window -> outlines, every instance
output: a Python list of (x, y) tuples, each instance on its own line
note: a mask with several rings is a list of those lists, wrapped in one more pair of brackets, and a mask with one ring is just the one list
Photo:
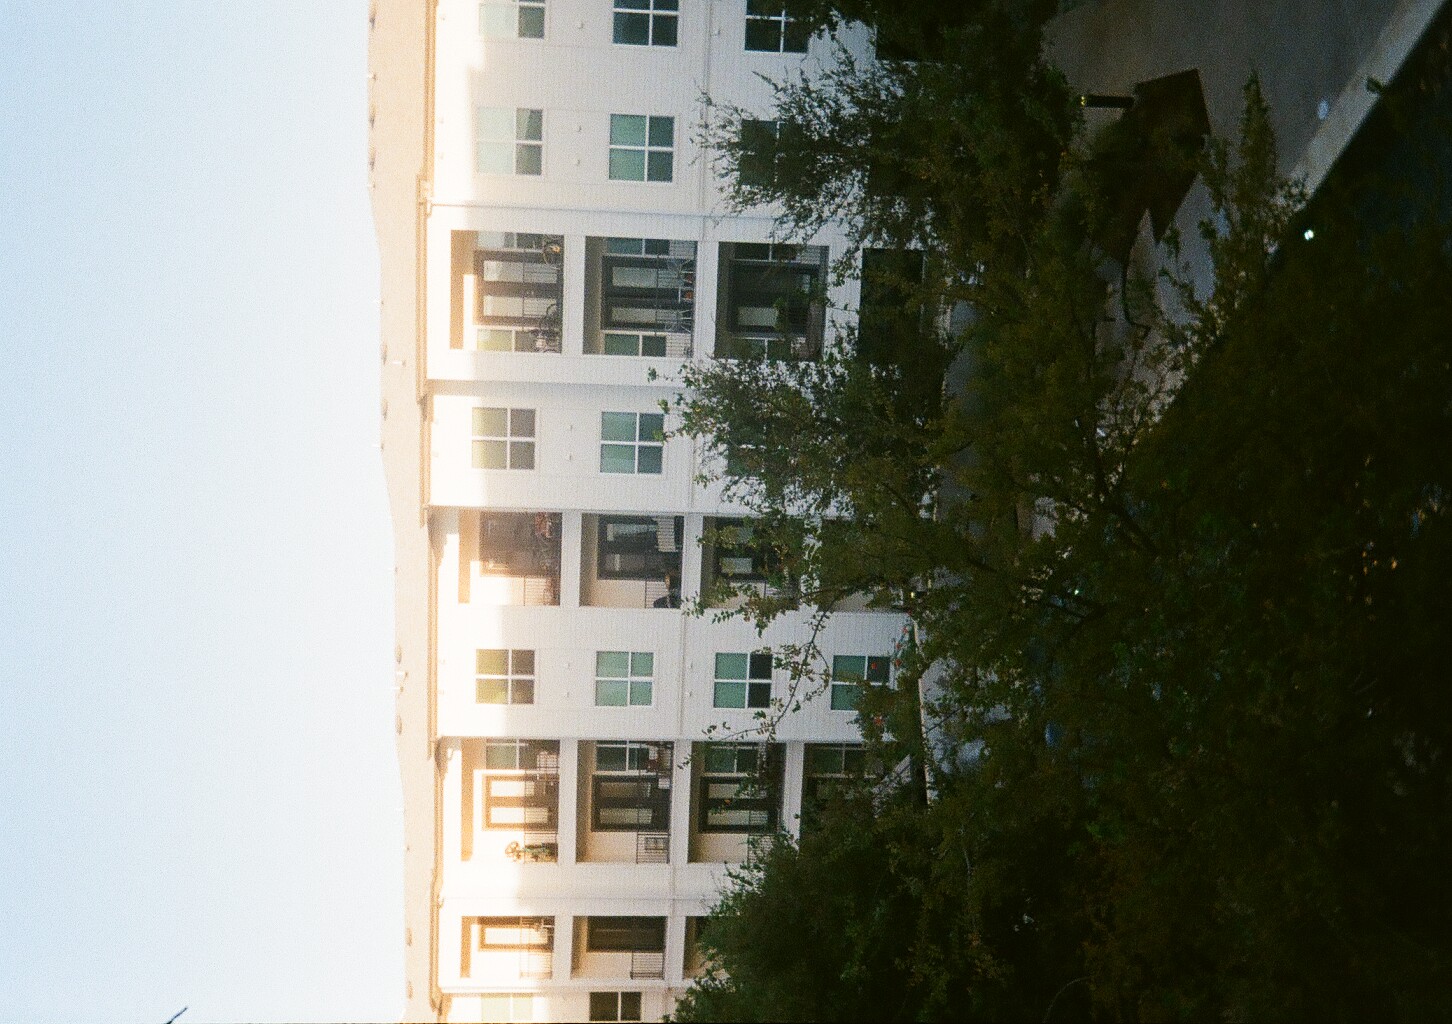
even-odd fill
[(642, 1021), (641, 1006), (642, 992), (591, 992), (589, 1006), (589, 1022), (615, 1022)]
[(653, 654), (646, 652), (602, 652), (597, 652), (595, 702), (597, 706), (650, 706), (653, 695)]
[(543, 111), (539, 109), (479, 107), (476, 112), (476, 168), (479, 173), (486, 174), (539, 176), (542, 172), (542, 135)]
[(670, 780), (672, 747), (668, 744), (602, 742), (595, 745), (595, 771), (591, 780), (591, 826), (593, 831), (667, 831), (669, 827)]
[(679, 0), (614, 0), (613, 25), (613, 42), (619, 44), (666, 46), (674, 47), (677, 42)]
[(485, 769), (490, 770), (529, 770), (547, 772), (558, 772), (558, 743), (553, 741), (509, 740), (485, 740)]
[(530, 409), (510, 409), (490, 407), (481, 407), (473, 409), (472, 442), (472, 463), (474, 468), (532, 470), (535, 464), (535, 411)]
[(865, 750), (859, 744), (807, 744), (805, 750), (802, 812), (804, 825), (813, 824), (821, 809), (844, 784), (847, 780), (861, 777), (865, 770)]
[(558, 802), (558, 744), (550, 741), (487, 740), (484, 745), (484, 763), (479, 782), (482, 827), (487, 830), (552, 830), (557, 824)]
[(852, 656), (833, 656), (830, 690), (830, 705), (833, 710), (853, 711), (857, 708), (862, 684), (885, 685), (890, 682), (890, 659), (886, 657)]
[(476, 651), (476, 701), (480, 703), (503, 704), (532, 704), (534, 700), (534, 650), (482, 649)]
[(482, 36), (497, 38), (543, 39), (545, 34), (545, 0), (514, 0), (514, 2), (481, 2), (479, 9), (479, 31)]
[[(730, 584), (765, 581), (770, 573), (781, 573), (781, 559), (773, 548), (763, 539), (757, 539), (752, 523), (748, 520), (729, 518), (710, 518), (706, 524), (709, 530), (707, 537), (707, 555), (714, 578)], [(732, 470), (728, 458), (728, 471)]]
[[(552, 954), (554, 938), (554, 919), (550, 917), (464, 917), (462, 921), (461, 976), (470, 978), (476, 953), (488, 962), (481, 974), (488, 978), (498, 977), (501, 968), (517, 970), (519, 977), (548, 978), (552, 972)], [(508, 1005), (501, 1002), (485, 1006), (484, 1020), (529, 1020), (533, 1006), (522, 998), (524, 994), (498, 993), (492, 995), (509, 997)], [(517, 1016), (510, 1018), (492, 1015), (506, 1011)]]
[(770, 706), (772, 678), (772, 657), (769, 651), (750, 653), (717, 653), (715, 659), (714, 706), (718, 708), (765, 708)]
[(663, 413), (638, 413), (604, 412), (601, 419), (601, 447), (600, 470), (605, 473), (661, 474), (663, 461)]
[(512, 1024), (514, 1022), (531, 1022), (535, 1021), (534, 1010), (534, 995), (530, 993), (482, 993), (480, 997), (481, 1005), (481, 1019), (488, 1024)]
[(559, 352), (563, 241), (562, 236), (518, 233), (479, 232), (474, 260), (476, 347), (482, 351)]
[(738, 170), (738, 176), (741, 183), (748, 186), (769, 187), (777, 183), (782, 141), (786, 133), (782, 122), (777, 120), (758, 120), (744, 119), (741, 123), (740, 141), (742, 149)]
[(591, 952), (659, 952), (664, 950), (666, 920), (659, 917), (594, 916), (587, 918), (586, 935), (586, 949)]
[(763, 748), (757, 745), (743, 744), (708, 744), (704, 746), (702, 776), (700, 781), (699, 832), (754, 833), (768, 831), (776, 826), (779, 805), (767, 782), (758, 776), (763, 771), (770, 775), (770, 766), (763, 764)]
[(612, 342), (610, 333), (606, 335), (604, 350), (608, 354), (666, 355), (666, 340), (655, 333), (690, 334), (693, 327), (696, 246), (694, 242), (633, 238), (606, 238), (599, 258), (600, 302), (600, 327), (607, 332), (629, 331)]
[(809, 34), (807, 26), (790, 16), (780, 0), (747, 0), (747, 10), (745, 26), (745, 50), (752, 51), (805, 53), (807, 49)]
[(813, 358), (820, 349), (825, 323), (825, 307), (820, 294), (825, 278), (826, 248), (760, 243), (726, 243), (721, 246), (717, 355), (729, 358), (768, 358), (786, 360)]
[(530, 950), (553, 947), (553, 918), (483, 917), (474, 919), (479, 932), (478, 945), (479, 950)]
[(614, 180), (669, 182), (673, 179), (674, 118), (669, 116), (610, 114), (609, 178)]

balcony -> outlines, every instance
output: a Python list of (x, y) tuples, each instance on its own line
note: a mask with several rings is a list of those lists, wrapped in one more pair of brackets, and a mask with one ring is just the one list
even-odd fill
[(450, 347), (475, 351), (554, 353), (561, 352), (561, 326), (563, 237), (556, 235), (517, 233), (455, 231), (452, 238), (453, 307), (451, 311)]
[(720, 358), (796, 361), (819, 358), (824, 338), (827, 251), (824, 247), (747, 243), (722, 243), (720, 256), (717, 328), (715, 355)]
[(738, 607), (745, 596), (752, 594), (770, 597), (797, 596), (800, 589), (794, 580), (786, 576), (778, 553), (754, 535), (750, 519), (705, 517), (703, 530), (701, 595), (708, 605), (716, 607)]
[(784, 752), (781, 744), (753, 743), (695, 743), (692, 756), (692, 810), (689, 848), (691, 862), (748, 862), (753, 844), (774, 833), (781, 825)]
[(583, 518), (581, 553), (581, 606), (627, 608), (679, 608), (684, 517), (625, 516), (585, 514)]
[(527, 863), (552, 863), (558, 861), (559, 749), (558, 741), (464, 739), (461, 743), (461, 859), (465, 861), (493, 859)]
[(560, 580), (562, 517), (559, 513), (513, 513), (465, 509), (460, 511), (459, 602), (492, 605), (558, 605), (560, 601)]
[(696, 243), (655, 239), (593, 238), (586, 239), (586, 275), (584, 345), (585, 354), (657, 357), (685, 359), (691, 356), (695, 317)]
[(485, 985), (514, 983), (519, 981), (549, 978), (553, 973), (554, 918), (550, 917), (464, 917), (462, 921), (460, 977)]
[(577, 978), (636, 980), (664, 979), (666, 917), (612, 916), (591, 916), (576, 919), (574, 941), (574, 968), (571, 974)]
[(583, 862), (668, 863), (674, 746), (669, 742), (644, 741), (608, 742), (582, 742), (580, 746), (580, 785), (578, 797), (577, 858)]

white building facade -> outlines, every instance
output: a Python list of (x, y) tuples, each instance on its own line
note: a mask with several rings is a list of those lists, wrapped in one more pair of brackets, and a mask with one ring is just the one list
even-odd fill
[[(408, 1017), (475, 1021), (658, 1020), (699, 969), (692, 935), (755, 834), (795, 828), (815, 787), (851, 762), (859, 738), (850, 686), (831, 687), (781, 723), (769, 745), (749, 736), (756, 711), (788, 684), (769, 652), (802, 639), (809, 609), (767, 627), (683, 611), (715, 579), (753, 586), (763, 567), (738, 509), (701, 477), (716, 468), (662, 413), (684, 359), (809, 357), (832, 342), (837, 312), (857, 305), (856, 285), (829, 288), (826, 306), (798, 301), (804, 286), (823, 285), (843, 240), (828, 234), (792, 248), (773, 244), (771, 217), (730, 215), (697, 138), (704, 97), (766, 112), (770, 91), (758, 75), (780, 77), (828, 53), (769, 3), (678, 0), (379, 0), (373, 11), (373, 199), (383, 261), (383, 441), (398, 545), (398, 729), (407, 825)], [(841, 676), (885, 677), (905, 622), (894, 612), (839, 610), (816, 641)]]

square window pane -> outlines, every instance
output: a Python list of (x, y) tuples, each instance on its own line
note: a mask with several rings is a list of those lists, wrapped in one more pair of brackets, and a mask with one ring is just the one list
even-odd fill
[(476, 436), (484, 436), (501, 437), (505, 436), (508, 410), (501, 408), (474, 408), (473, 413), (473, 431)]
[(627, 652), (602, 651), (597, 653), (596, 666), (596, 675), (602, 677), (623, 678), (629, 674), (628, 667), (630, 656)]
[(473, 468), (496, 469), (506, 469), (507, 462), (506, 443), (502, 441), (473, 441)]
[(498, 704), (508, 703), (508, 682), (504, 679), (481, 679), (477, 681), (476, 696), (476, 702)]
[(476, 650), (476, 670), (477, 674), (504, 675), (508, 673), (508, 651), (500, 649)]
[(747, 704), (748, 708), (766, 708), (770, 706), (771, 687), (769, 683), (759, 683), (753, 682), (748, 685)]
[(837, 710), (849, 711), (857, 709), (860, 694), (855, 684), (848, 683), (846, 684), (834, 684), (831, 688), (831, 710)]
[(545, 35), (544, 28), (544, 7), (530, 6), (521, 6), (518, 13), (518, 34), (520, 38), (543, 39)]
[(604, 337), (604, 353), (614, 355), (637, 355), (640, 345), (640, 339), (637, 335), (614, 333), (606, 333)]
[(803, 53), (807, 52), (810, 33), (806, 24), (793, 20), (788, 20), (785, 26), (782, 48), (784, 52)]
[(658, 475), (662, 473), (663, 467), (663, 447), (651, 445), (641, 445), (638, 450), (636, 473)]
[(649, 41), (649, 15), (642, 14), (615, 12), (614, 16), (613, 31), (613, 42), (617, 44), (638, 45), (647, 45)]
[(619, 1020), (618, 1011), (618, 1001), (619, 993), (613, 992), (591, 992), (589, 998), (589, 1021), (594, 1022), (613, 1022)]
[(770, 679), (772, 672), (772, 655), (768, 652), (758, 652), (750, 655), (749, 664), (749, 676), (754, 679)]
[(668, 182), (673, 181), (673, 157), (670, 151), (652, 151), (648, 153), (647, 180), (651, 181)]
[(748, 655), (739, 653), (718, 653), (715, 657), (715, 678), (720, 679), (743, 679), (747, 678)]
[(631, 671), (631, 676), (648, 678), (653, 676), (653, 654), (646, 652), (635, 652), (630, 655)]
[[(596, 698), (595, 702), (597, 706), (626, 706), (628, 701), (627, 682), (622, 679), (598, 679), (596, 683)], [(604, 767), (603, 758), (598, 767)]]
[(705, 748), (704, 769), (707, 773), (718, 774), (730, 774), (736, 772), (736, 761), (734, 748), (712, 745)]
[(653, 44), (659, 46), (677, 46), (677, 19), (672, 16), (661, 17), (657, 16), (654, 20), (654, 31)]
[(663, 433), (664, 415), (659, 413), (644, 413), (639, 415), (639, 439), (643, 441), (651, 441), (658, 442), (663, 441)]
[(651, 0), (615, 0), (614, 7), (618, 9), (627, 10), (649, 10), (652, 5)]
[(645, 240), (636, 238), (625, 238), (611, 237), (606, 239), (606, 252), (615, 255), (640, 255), (645, 254)]
[(746, 698), (746, 682), (718, 681), (714, 685), (714, 706), (718, 708), (741, 708), (745, 706)]
[(648, 140), (651, 147), (660, 147), (669, 148), (673, 147), (674, 132), (673, 134), (674, 118), (670, 116), (652, 116), (648, 118), (649, 124)]
[(866, 658), (859, 656), (834, 656), (832, 666), (832, 676), (834, 680), (858, 681), (864, 679)]
[(543, 110), (519, 108), (516, 112), (516, 131), (515, 138), (519, 141), (542, 141), (542, 128)]
[(534, 409), (510, 409), (509, 414), (509, 433), (512, 438), (533, 438), (535, 431), (535, 422), (536, 414)]
[(609, 179), (614, 180), (624, 180), (641, 181), (645, 180), (645, 154), (641, 150), (611, 149), (609, 155)]
[(783, 16), (784, 10), (780, 0), (747, 0), (747, 15), (766, 16)]
[(618, 743), (603, 743), (596, 746), (596, 770), (613, 771), (622, 771), (627, 770), (627, 762), (626, 745)]
[(486, 743), (485, 758), (485, 767), (492, 769), (514, 769), (518, 767), (518, 753), (515, 743), (498, 743)]
[(512, 702), (516, 704), (534, 704), (534, 681), (530, 679), (514, 679), (512, 683)]
[(745, 29), (745, 50), (752, 51), (777, 52), (779, 48), (780, 33), (777, 22), (758, 20), (747, 18)]
[(889, 683), (889, 659), (882, 657), (867, 657), (866, 676), (867, 681), (874, 683)]
[(509, 446), (509, 468), (521, 470), (532, 470), (534, 466), (535, 446), (533, 441), (525, 441), (523, 442), (511, 442)]
[(601, 471), (608, 473), (635, 473), (634, 445), (621, 445), (603, 444), (601, 450)]
[(479, 33), (486, 37), (509, 37), (515, 35), (513, 4), (497, 4), (489, 3), (480, 5), (479, 14)]
[(640, 337), (641, 349), (641, 355), (655, 357), (664, 357), (666, 353), (666, 337), (662, 335), (647, 334)]
[(514, 170), (516, 174), (538, 176), (542, 174), (542, 146), (535, 144), (518, 144), (515, 151), (515, 166)]
[(514, 127), (516, 118), (516, 110), (512, 108), (480, 107), (476, 109), (476, 122), (479, 139), (495, 141), (514, 141), (515, 137)]
[(637, 428), (637, 414), (633, 413), (609, 412), (603, 412), (601, 419), (601, 439), (607, 441), (635, 441)]
[(534, 675), (535, 652), (531, 650), (512, 650), (510, 654), (511, 673), (518, 675)]
[[(743, 773), (753, 772), (757, 769), (758, 754), (757, 747), (736, 747), (733, 754), (737, 770)], [(754, 790), (749, 786), (743, 785), (741, 791), (743, 795), (754, 794)]]
[(508, 175), (514, 172), (513, 146), (509, 143), (489, 142), (480, 142), (477, 152), (476, 169), (478, 173)]
[(629, 703), (634, 706), (649, 706), (652, 702), (653, 682), (645, 680), (636, 680), (631, 682), (630, 687)]
[(615, 146), (644, 146), (646, 139), (647, 117), (640, 115), (632, 115), (612, 114), (610, 121), (610, 145)]

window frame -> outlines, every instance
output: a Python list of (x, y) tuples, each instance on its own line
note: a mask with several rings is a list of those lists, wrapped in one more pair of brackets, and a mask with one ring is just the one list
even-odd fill
[[(672, 48), (678, 46), (679, 34), (679, 0), (612, 0), (612, 44), (618, 45)], [(622, 38), (622, 24), (633, 18), (645, 18), (646, 35), (644, 43)], [(669, 41), (657, 41), (657, 34), (668, 25)]]
[[(538, 416), (536, 409), (486, 406), (473, 406), (471, 412), (471, 467), (477, 470), (504, 471), (532, 471), (536, 468)], [(503, 445), (504, 465), (481, 464), (480, 452), (488, 452), (490, 444)], [(483, 413), (504, 413), (504, 433), (491, 432), (489, 424), (483, 422)], [(522, 463), (527, 453), (527, 465), (515, 465), (517, 451)], [(527, 415), (528, 434), (523, 431)], [(521, 429), (519, 433), (515, 433), (517, 422)]]
[[(771, 704), (774, 670), (772, 655), (769, 648), (752, 652), (716, 652), (714, 664), (713, 707), (717, 708), (750, 710), (769, 708)], [(744, 676), (723, 675), (722, 659), (742, 657), (746, 660)], [(723, 687), (738, 687), (742, 703), (722, 702)]]
[[(474, 350), (482, 352), (560, 352), (560, 312), (563, 300), (563, 237), (558, 235), (505, 232), (478, 232), (473, 258), (474, 292)], [(485, 332), (511, 332), (509, 349), (483, 343)], [(489, 308), (506, 303), (518, 303), (518, 312)]]
[[(743, 47), (746, 52), (782, 54), (804, 54), (808, 52), (811, 34), (802, 35), (802, 20), (791, 16), (786, 5), (772, 0), (747, 0), (743, 38)], [(763, 31), (770, 32), (774, 40), (774, 45), (751, 46), (754, 26), (759, 36)]]
[[(475, 107), (475, 170), (477, 175), (543, 177), (543, 135), (544, 111), (540, 108), (517, 108), (480, 106)], [(498, 147), (512, 146), (511, 171), (486, 169), (485, 146)], [(490, 126), (485, 123), (509, 111), (514, 111), (514, 126), (512, 134), (499, 129), (494, 135), (486, 135), (486, 128), (493, 130), (499, 126)]]
[[(892, 686), (892, 658), (888, 656), (877, 656), (861, 654), (833, 655), (829, 681), (829, 706), (832, 711), (857, 712), (862, 685)], [(839, 661), (860, 660), (864, 663), (860, 674), (844, 675), (839, 667)], [(873, 678), (877, 674), (882, 678)]]
[[(613, 475), (662, 475), (664, 470), (664, 414), (633, 411), (601, 411), (600, 473)], [(623, 425), (623, 418), (629, 417), (634, 419), (633, 439), (607, 436), (607, 426), (612, 416), (617, 418), (614, 422)], [(632, 469), (607, 469), (607, 450), (622, 452), (629, 449)], [(658, 423), (658, 428), (651, 437), (644, 436), (647, 420), (654, 424)], [(649, 468), (653, 461), (655, 468)]]
[[(546, 0), (483, 0), (478, 6), (478, 33), (481, 38), (492, 39), (540, 40), (546, 39)], [(512, 32), (497, 32), (486, 26), (486, 11), (491, 8), (511, 11), (513, 27)], [(538, 35), (532, 31), (526, 32), (526, 13), (532, 23), (536, 12), (538, 17)]]
[[(675, 116), (671, 115), (610, 113), (607, 176), (609, 180), (657, 184), (670, 184), (674, 178)], [(617, 154), (622, 155), (640, 153), (641, 161), (640, 176), (617, 174)], [(617, 141), (617, 130), (624, 136), (627, 123), (644, 122), (640, 143), (627, 140)], [(663, 145), (655, 140), (655, 127), (666, 122), (670, 142)], [(658, 170), (662, 162), (651, 157), (665, 155), (663, 176)]]
[[(476, 649), (475, 679), (476, 683), (476, 703), (494, 705), (531, 705), (535, 703), (536, 681), (536, 652), (532, 649)], [(484, 654), (504, 654), (504, 673), (486, 671), (481, 667)], [(504, 700), (486, 699), (482, 694), (486, 684), (496, 684), (503, 681)], [(528, 671), (524, 671), (526, 656)]]
[[(716, 743), (704, 745), (698, 792), (697, 831), (702, 834), (762, 834), (772, 832), (779, 823), (781, 811), (781, 795), (772, 784), (773, 762), (772, 751), (755, 744)], [(741, 822), (712, 821), (713, 814), (743, 812), (749, 816)], [(729, 757), (730, 765), (721, 765), (721, 754)], [(730, 786), (730, 792), (712, 792)], [(760, 821), (752, 820), (752, 815), (760, 815)], [(716, 768), (712, 768), (712, 760), (719, 762)]]
[[(589, 1022), (635, 1022), (643, 1020), (642, 1007), (642, 991), (590, 991), (589, 996)], [(607, 996), (613, 999), (613, 1008), (607, 1011), (604, 1007)]]
[(586, 919), (585, 948), (587, 952), (603, 953), (664, 952), (667, 919), (663, 917), (631, 915), (588, 915)]
[[(654, 653), (633, 651), (597, 651), (595, 675), (595, 707), (653, 707), (654, 687)], [(623, 655), (626, 660), (626, 675), (602, 674), (601, 659), (606, 655)], [(607, 703), (601, 701), (601, 684), (624, 683), (625, 703)], [(644, 672), (637, 672), (637, 660), (649, 659), (649, 663)], [(647, 700), (635, 700), (637, 689), (643, 689)]]

